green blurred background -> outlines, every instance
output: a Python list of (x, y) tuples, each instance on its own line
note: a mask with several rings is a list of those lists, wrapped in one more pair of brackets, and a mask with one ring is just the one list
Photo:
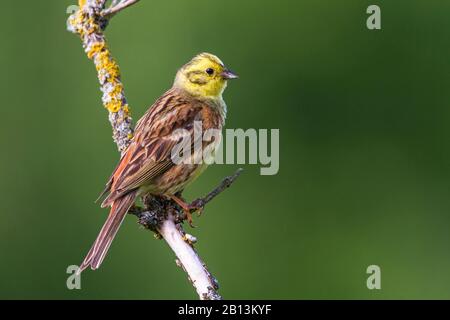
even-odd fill
[[(259, 176), (259, 166), (249, 165), (238, 182), (209, 205), (204, 216), (196, 220), (197, 229), (190, 231), (200, 239), (197, 248), (221, 284), (221, 294), (228, 299), (383, 298), (450, 298), (450, 107), (450, 1), (322, 1), (154, 0), (144, 1), (115, 17), (107, 31), (108, 42), (122, 69), (123, 79), (135, 121), (172, 83), (176, 70), (195, 54), (206, 50), (218, 55), (242, 77), (231, 84), (224, 95), (229, 107), (227, 128), (280, 128), (280, 173), (275, 176)], [(165, 243), (139, 228), (134, 217), (127, 218), (100, 271), (86, 271), (82, 277), (82, 291), (66, 289), (66, 266), (81, 263), (108, 213), (93, 202), (119, 159), (105, 111), (102, 107), (94, 66), (84, 55), (79, 39), (66, 31), (66, 9), (74, 0), (54, 1), (9, 1), (2, 3), (1, 17), (0, 84), (1, 91), (0, 162), (0, 298), (86, 299), (95, 298), (156, 299), (197, 298), (185, 275), (174, 263), (174, 256)], [(211, 167), (185, 194), (190, 199), (208, 192), (221, 178), (233, 172), (238, 166), (218, 165)], [(382, 9), (382, 31), (371, 31), (366, 28), (366, 6), (377, 3)], [(370, 291), (366, 286), (366, 267), (373, 264), (381, 266), (383, 289)]]

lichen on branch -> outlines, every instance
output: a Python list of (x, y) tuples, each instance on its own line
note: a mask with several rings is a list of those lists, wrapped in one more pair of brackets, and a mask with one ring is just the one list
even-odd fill
[(113, 129), (113, 138), (121, 154), (125, 151), (133, 135), (133, 127), (130, 109), (125, 96), (123, 85), (121, 81), (120, 70), (107, 45), (103, 32), (109, 21), (109, 17), (105, 17), (102, 13), (105, 8), (105, 4), (106, 0), (79, 0), (79, 10), (69, 17), (68, 24), (69, 31), (79, 35), (82, 41), (84, 49), (88, 58), (94, 62), (96, 69), (101, 91), (103, 92), (102, 101), (104, 106), (109, 112), (109, 120)]

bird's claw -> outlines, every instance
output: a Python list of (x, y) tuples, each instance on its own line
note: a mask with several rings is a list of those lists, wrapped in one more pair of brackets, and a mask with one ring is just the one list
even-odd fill
[(169, 197), (173, 200), (181, 207), (185, 214), (185, 218), (188, 222), (191, 227), (195, 229), (194, 223), (193, 225), (192, 213), (194, 213), (195, 212), (199, 217), (202, 213), (205, 205), (206, 204), (205, 200), (201, 199), (201, 198), (194, 200), (191, 204), (187, 204), (179, 195), (175, 196), (173, 195)]
[(193, 228), (197, 227), (193, 224), (192, 213), (196, 213), (197, 217), (200, 217), (203, 212), (204, 208), (204, 203), (202, 199), (198, 199), (189, 204), (188, 207), (184, 211), (186, 215), (186, 218), (189, 224), (192, 228)]
[(197, 227), (193, 224), (193, 222), (192, 215), (190, 210), (186, 210), (185, 212), (186, 216), (186, 218), (190, 226), (190, 227), (195, 228)]
[(202, 214), (204, 209), (205, 203), (203, 199), (195, 199), (189, 206), (189, 207), (192, 213), (194, 212), (196, 213), (198, 217)]

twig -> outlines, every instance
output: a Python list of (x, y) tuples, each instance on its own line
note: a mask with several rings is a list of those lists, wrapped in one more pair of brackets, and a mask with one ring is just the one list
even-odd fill
[(212, 200), (218, 195), (226, 189), (230, 187), (233, 182), (239, 177), (243, 170), (242, 168), (239, 168), (233, 175), (228, 177), (224, 178), (220, 185), (210, 192), (209, 194), (202, 198), (199, 198), (195, 200), (191, 203), (191, 206), (198, 208), (202, 208), (208, 203)]
[(118, 1), (112, 3), (111, 7), (103, 11), (102, 14), (105, 17), (111, 17), (119, 12), (124, 9), (140, 1), (138, 0), (123, 0), (117, 4), (115, 3)]
[[(110, 53), (103, 31), (107, 27), (110, 17), (140, 0), (122, 0), (121, 2), (113, 1), (111, 8), (105, 9), (106, 0), (79, 0), (79, 10), (68, 19), (68, 30), (80, 36), (87, 56), (93, 61), (96, 67), (101, 88), (103, 95), (102, 100), (105, 107), (109, 112), (109, 119), (113, 129), (113, 138), (119, 150), (123, 155), (133, 136), (133, 127), (129, 109), (120, 78), (120, 69)], [(196, 240), (193, 236), (185, 233), (182, 227), (185, 216), (174, 202), (162, 198), (151, 197), (144, 199), (145, 209), (133, 208), (129, 211), (138, 217), (141, 225), (156, 232), (158, 236), (163, 237), (177, 257), (177, 264), (184, 269), (201, 299), (217, 300), (222, 298), (217, 292), (218, 286), (217, 281), (211, 274), (197, 253), (193, 246)], [(204, 198), (197, 199), (195, 202), (202, 207), (230, 185), (240, 173), (240, 169), (236, 174), (225, 179), (222, 184)]]
[[(128, 213), (137, 216), (139, 219), (139, 223), (145, 227), (157, 233), (157, 227), (162, 223), (161, 218), (165, 218), (166, 212), (175, 212), (176, 222), (180, 223), (186, 220), (185, 212), (173, 201), (160, 197), (151, 196), (147, 198), (144, 198), (145, 208), (134, 206), (130, 209)], [(189, 205), (196, 208), (202, 208), (222, 192), (231, 186), (240, 175), (244, 169), (240, 168), (232, 175), (224, 178), (219, 185), (210, 192), (204, 197), (195, 200)]]

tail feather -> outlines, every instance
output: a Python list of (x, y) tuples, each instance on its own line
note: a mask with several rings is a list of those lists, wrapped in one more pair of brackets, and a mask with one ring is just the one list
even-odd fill
[(101, 265), (112, 242), (129, 209), (134, 203), (136, 196), (136, 191), (133, 191), (115, 200), (111, 207), (110, 213), (98, 236), (79, 269), (77, 273), (80, 273), (88, 267), (90, 266), (93, 271)]

